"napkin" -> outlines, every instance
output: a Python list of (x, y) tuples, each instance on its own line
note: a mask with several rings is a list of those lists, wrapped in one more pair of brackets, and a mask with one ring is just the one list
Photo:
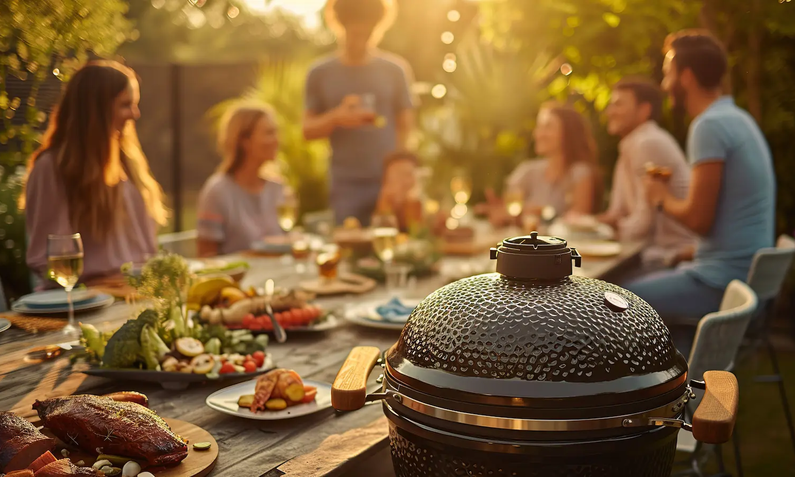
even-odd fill
[(404, 321), (410, 315), (414, 308), (405, 305), (396, 296), (387, 303), (376, 308), (377, 313), (385, 320), (390, 321)]

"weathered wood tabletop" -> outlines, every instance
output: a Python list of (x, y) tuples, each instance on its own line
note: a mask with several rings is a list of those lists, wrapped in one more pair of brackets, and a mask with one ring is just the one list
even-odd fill
[[(386, 430), (380, 405), (370, 405), (356, 412), (337, 414), (330, 408), (312, 415), (281, 421), (252, 421), (228, 416), (205, 407), (205, 398), (214, 391), (229, 386), (230, 382), (194, 385), (183, 391), (167, 391), (156, 384), (121, 382), (85, 375), (74, 369), (67, 356), (35, 364), (26, 361), (25, 357), (29, 348), (66, 341), (59, 332), (35, 335), (13, 328), (0, 335), (0, 410), (12, 410), (23, 415), (32, 415), (31, 406), (35, 399), (79, 393), (101, 394), (125, 390), (135, 390), (149, 395), (151, 407), (164, 416), (190, 422), (210, 432), (218, 442), (220, 455), (212, 475), (232, 477), (293, 475), (298, 476), (344, 474), (352, 465), (386, 446)], [(397, 340), (399, 332), (379, 330), (343, 323), (340, 327), (321, 333), (289, 333), (285, 344), (272, 343), (268, 349), (278, 366), (291, 368), (307, 379), (332, 382), (340, 366), (353, 346), (370, 344), (385, 350)], [(247, 258), (252, 268), (242, 283), (260, 285), (268, 278), (273, 278), (279, 286), (295, 286), (299, 280), (293, 265), (280, 258)], [(603, 259), (585, 259), (580, 274), (593, 277), (603, 277), (635, 260), (643, 244), (625, 244), (619, 256)], [(101, 329), (117, 328), (136, 311), (122, 301), (104, 310), (78, 316), (78, 320), (93, 324)], [(320, 305), (338, 309), (355, 302), (384, 296), (385, 291), (380, 288), (368, 295), (320, 299)], [(424, 296), (445, 283), (445, 276), (436, 276), (420, 281), (412, 293)], [(444, 258), (447, 269), (472, 265), (471, 259)], [(376, 389), (376, 372), (369, 383)]]

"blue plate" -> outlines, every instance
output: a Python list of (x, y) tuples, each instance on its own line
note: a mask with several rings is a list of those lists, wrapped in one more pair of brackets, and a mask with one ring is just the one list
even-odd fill
[[(39, 309), (60, 308), (68, 306), (66, 291), (58, 289), (38, 292), (21, 297), (18, 302), (29, 308)], [(100, 297), (100, 293), (94, 290), (76, 290), (72, 292), (72, 298), (74, 306), (78, 306), (97, 301)]]

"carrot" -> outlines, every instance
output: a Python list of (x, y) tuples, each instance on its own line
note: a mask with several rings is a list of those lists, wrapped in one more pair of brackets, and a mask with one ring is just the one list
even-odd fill
[[(309, 386), (305, 386), (305, 393), (304, 397), (301, 402), (302, 403), (309, 403), (314, 401), (316, 397), (317, 393), (317, 389), (313, 387)], [(311, 388), (309, 389), (306, 388)]]
[(276, 384), (276, 388), (274, 391), (274, 395), (294, 402), (301, 402), (304, 396), (304, 385), (299, 375), (294, 370), (286, 370), (286, 372), (280, 375)]
[(34, 477), (34, 473), (32, 470), (28, 469), (25, 469), (21, 470), (16, 470), (5, 474), (5, 477)]
[(28, 467), (30, 469), (35, 473), (36, 472), (43, 467), (57, 460), (51, 452), (47, 451), (30, 464)]

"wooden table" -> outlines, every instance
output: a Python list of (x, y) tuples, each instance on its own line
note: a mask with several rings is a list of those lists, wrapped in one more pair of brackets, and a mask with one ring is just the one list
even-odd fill
[[(88, 393), (102, 394), (121, 390), (137, 390), (149, 396), (151, 405), (161, 415), (190, 422), (209, 431), (218, 442), (220, 457), (212, 475), (233, 477), (294, 475), (304, 477), (315, 475), (342, 475), (354, 465), (386, 447), (386, 429), (380, 404), (370, 405), (356, 412), (339, 415), (330, 408), (312, 415), (284, 421), (270, 422), (236, 419), (209, 409), (204, 402), (209, 394), (230, 384), (229, 382), (194, 385), (183, 391), (167, 391), (157, 385), (113, 381), (85, 375), (72, 369), (68, 356), (35, 364), (24, 360), (28, 348), (65, 341), (58, 332), (34, 335), (13, 328), (0, 335), (0, 410), (13, 410), (23, 415), (32, 415), (31, 405), (35, 400), (61, 395)], [(347, 323), (326, 333), (310, 334), (288, 333), (288, 342), (281, 344), (274, 343), (267, 349), (279, 366), (294, 369), (307, 379), (331, 382), (351, 348), (358, 345), (372, 345), (384, 350), (395, 342), (400, 333), (366, 328)], [(267, 278), (272, 278), (281, 286), (295, 285), (298, 280), (292, 265), (279, 258), (247, 258), (252, 267), (243, 284), (261, 285)], [(603, 277), (635, 260), (643, 244), (626, 244), (621, 255), (608, 259), (585, 259), (579, 274), (595, 277)], [(100, 312), (77, 316), (80, 321), (94, 324), (101, 329), (114, 329), (136, 313), (129, 305), (120, 302)], [(445, 278), (437, 276), (418, 282), (417, 294), (427, 294), (444, 284)], [(372, 299), (373, 294), (361, 297), (341, 297), (322, 300), (323, 305), (334, 308), (359, 300)], [(375, 390), (377, 373), (373, 373), (370, 383)]]

